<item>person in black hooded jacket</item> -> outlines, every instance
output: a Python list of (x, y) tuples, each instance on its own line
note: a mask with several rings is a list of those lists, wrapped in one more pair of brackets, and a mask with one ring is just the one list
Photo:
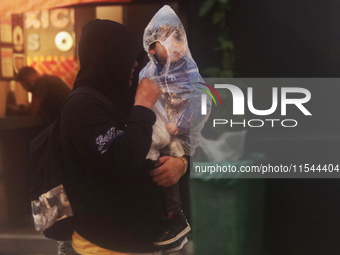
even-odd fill
[(78, 253), (84, 252), (77, 244), (81, 244), (85, 240), (88, 244), (108, 250), (124, 253), (146, 253), (157, 252), (160, 248), (153, 245), (153, 236), (162, 211), (162, 198), (159, 186), (171, 186), (179, 180), (185, 168), (185, 164), (181, 159), (165, 156), (160, 158), (155, 167), (151, 161), (145, 159), (151, 145), (152, 127), (156, 119), (155, 114), (150, 109), (157, 100), (160, 93), (158, 86), (149, 79), (143, 79), (137, 87), (138, 67), (145, 55), (142, 48), (133, 38), (132, 34), (121, 24), (106, 20), (94, 20), (84, 26), (79, 44), (79, 54), (80, 68), (74, 86), (74, 90), (85, 86), (103, 94), (110, 100), (110, 106), (95, 96), (79, 93), (71, 97), (65, 105), (61, 115), (61, 133), (65, 183), (65, 189), (76, 217), (76, 221), (73, 246)]

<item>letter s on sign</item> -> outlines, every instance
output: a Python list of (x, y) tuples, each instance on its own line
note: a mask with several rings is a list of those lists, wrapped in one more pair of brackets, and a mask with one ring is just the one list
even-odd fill
[(28, 44), (27, 46), (28, 50), (35, 51), (39, 50), (40, 47), (39, 36), (37, 33), (31, 33), (33, 34), (29, 34), (27, 38)]

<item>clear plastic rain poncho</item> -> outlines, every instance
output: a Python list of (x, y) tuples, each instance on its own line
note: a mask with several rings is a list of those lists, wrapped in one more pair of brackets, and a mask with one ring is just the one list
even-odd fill
[(150, 60), (146, 66), (140, 73), (139, 80), (145, 77), (153, 80), (160, 86), (162, 93), (159, 99), (152, 109), (158, 117), (153, 127), (152, 144), (147, 158), (157, 160), (161, 152), (163, 154), (177, 157), (185, 155), (193, 155), (199, 143), (201, 135), (200, 133), (210, 113), (211, 107), (211, 98), (207, 97), (206, 115), (201, 115), (201, 95), (206, 93), (201, 88), (207, 89), (203, 84), (204, 82), (192, 57), (188, 45), (185, 30), (180, 20), (176, 14), (167, 4), (157, 12), (144, 31), (143, 44), (145, 50), (148, 54)]

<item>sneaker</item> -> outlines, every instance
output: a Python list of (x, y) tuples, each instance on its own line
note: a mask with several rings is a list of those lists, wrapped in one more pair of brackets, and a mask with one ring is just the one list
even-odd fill
[(188, 239), (185, 235), (178, 240), (168, 245), (164, 246), (163, 251), (162, 249), (163, 254), (170, 254), (176, 252), (180, 250), (184, 247), (184, 245), (188, 243)]
[(162, 220), (162, 224), (159, 229), (154, 240), (154, 244), (158, 246), (162, 246), (170, 244), (177, 241), (178, 240), (182, 237), (186, 235), (191, 229), (190, 226), (187, 221), (185, 216), (181, 210), (179, 213), (177, 213), (173, 214), (172, 218), (166, 218), (163, 222)]

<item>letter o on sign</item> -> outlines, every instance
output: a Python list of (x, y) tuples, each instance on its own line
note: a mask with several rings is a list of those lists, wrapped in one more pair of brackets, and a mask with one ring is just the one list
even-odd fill
[(69, 51), (73, 46), (73, 39), (71, 35), (67, 32), (63, 31), (58, 33), (55, 38), (55, 44), (58, 49), (65, 52), (65, 51)]

